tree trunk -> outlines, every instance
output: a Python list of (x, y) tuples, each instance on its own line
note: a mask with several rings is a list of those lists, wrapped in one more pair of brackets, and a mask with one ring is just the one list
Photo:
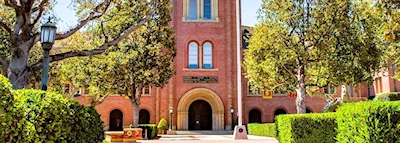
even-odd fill
[(8, 78), (13, 86), (13, 89), (19, 89), (26, 88), (27, 86), (27, 82), (29, 77), (28, 72), (29, 74), (28, 63), (28, 58), (29, 54), (27, 49), (29, 49), (29, 45), (21, 45), (19, 46), (14, 48), (14, 51), (12, 51), (12, 56), (8, 69)]
[(135, 101), (131, 101), (133, 114), (133, 121), (132, 126), (135, 128), (137, 128), (139, 123), (139, 112), (140, 108), (139, 106), (141, 105), (136, 104), (136, 103)]
[(132, 126), (135, 128), (137, 128), (139, 123), (139, 119), (140, 105), (141, 88), (134, 90), (133, 94), (131, 95), (134, 97), (131, 97), (132, 110), (133, 114), (133, 121)]
[(297, 72), (298, 82), (298, 86), (296, 90), (297, 92), (296, 104), (297, 112), (298, 114), (305, 113), (306, 113), (306, 108), (305, 104), (306, 92), (305, 80), (304, 65), (301, 65), (298, 70)]

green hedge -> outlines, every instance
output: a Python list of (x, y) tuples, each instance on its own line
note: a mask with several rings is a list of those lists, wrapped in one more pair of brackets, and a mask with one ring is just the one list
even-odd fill
[[(146, 128), (150, 128), (151, 132), (152, 133), (148, 134), (148, 138), (151, 139), (155, 139), (153, 138), (157, 137), (158, 129), (156, 124), (139, 124), (139, 128), (143, 128), (142, 129)], [(143, 129), (143, 133), (144, 135), (144, 131)]]
[[(59, 143), (80, 142), (96, 143), (104, 141), (103, 123), (100, 119), (100, 116), (94, 108), (84, 106), (75, 101), (71, 101), (63, 97), (62, 95), (50, 92), (46, 92), (39, 90), (26, 89), (20, 90), (13, 90), (11, 93), (11, 85), (0, 75), (0, 94), (1, 98), (0, 106), (4, 106), (5, 108), (0, 109), (0, 142), (10, 142), (10, 138), (12, 137), (11, 142), (61, 142)], [(4, 113), (4, 109), (11, 109)], [(11, 101), (6, 104), (3, 103), (6, 101)], [(2, 98), (4, 97), (12, 97), (10, 98)], [(13, 118), (7, 118), (11, 116)]]
[(10, 113), (14, 113), (13, 108), (12, 106), (14, 102), (14, 98), (11, 93), (11, 85), (8, 81), (8, 79), (1, 75), (0, 76), (0, 142), (7, 142), (9, 141), (11, 136), (12, 130), (11, 126), (13, 117), (11, 116), (14, 114), (8, 114)]
[(338, 133), (337, 138), (338, 142), (344, 143), (351, 142), (374, 142), (376, 143), (383, 142), (400, 143), (400, 101), (390, 102), (375, 102), (372, 101), (368, 102), (362, 102), (347, 104), (342, 105), (338, 110), (337, 113)]
[(390, 93), (385, 93), (377, 94), (374, 99), (374, 101), (399, 101), (400, 99), (400, 92), (388, 92)]
[(168, 124), (165, 118), (163, 118), (159, 121), (158, 125), (158, 129), (163, 130), (168, 130), (169, 126), (168, 128)]
[(265, 124), (247, 124), (249, 136), (250, 135), (264, 136), (271, 137), (275, 137), (277, 136), (276, 127), (274, 123), (269, 123)]
[(277, 128), (278, 132), (278, 138), (279, 142), (284, 143), (316, 143), (320, 142), (329, 143), (334, 143), (336, 142), (335, 138), (337, 134), (336, 129), (337, 125), (335, 121), (335, 113), (324, 113), (322, 114), (314, 113), (312, 114), (293, 114), (281, 115), (277, 116), (276, 121)]

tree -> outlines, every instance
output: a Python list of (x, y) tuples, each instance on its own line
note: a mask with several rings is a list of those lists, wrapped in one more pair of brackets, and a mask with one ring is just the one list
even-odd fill
[[(28, 56), (35, 44), (40, 41), (40, 33), (39, 28), (43, 20), (44, 15), (48, 15), (56, 0), (1, 0), (0, 3), (0, 39), (1, 41), (0, 64), (3, 73), (7, 74), (10, 81), (15, 89), (27, 87), (28, 79), (37, 71), (41, 69), (42, 65), (42, 61), (40, 60), (34, 63), (30, 63)], [(136, 1), (114, 0), (75, 0), (71, 2), (76, 10), (76, 14), (80, 17), (80, 21), (76, 26), (65, 32), (56, 35), (56, 40), (61, 40), (69, 37), (85, 27), (91, 21), (98, 26), (108, 22), (115, 16), (122, 17), (129, 17), (131, 23), (123, 23), (124, 19), (117, 20), (117, 22), (113, 21), (114, 25), (106, 28), (110, 31), (115, 31), (114, 35), (103, 35), (102, 42), (95, 47), (88, 50), (74, 50), (50, 55), (50, 62), (54, 62), (73, 57), (96, 55), (104, 53), (108, 49), (116, 45), (134, 31), (143, 25), (150, 19), (158, 19), (162, 18), (156, 13), (161, 13), (171, 4), (160, 0)], [(119, 22), (124, 24), (119, 24)]]
[[(160, 17), (151, 19), (136, 31), (131, 34), (114, 49), (107, 51), (105, 55), (98, 55), (90, 57), (77, 57), (68, 59), (60, 62), (60, 67), (56, 76), (61, 84), (68, 82), (72, 84), (76, 87), (86, 87), (90, 89), (90, 92), (98, 96), (100, 95), (117, 94), (128, 97), (131, 101), (133, 114), (133, 126), (138, 128), (141, 91), (146, 86), (150, 86), (163, 87), (175, 73), (172, 64), (176, 53), (174, 41), (173, 29), (169, 26), (171, 7), (167, 7), (161, 12), (156, 13)], [(117, 32), (99, 28), (97, 31), (108, 35), (112, 35)], [(124, 19), (127, 24), (131, 20), (120, 17), (108, 17), (114, 19)], [(111, 26), (116, 23), (110, 22), (103, 26)], [(169, 3), (169, 0), (165, 0), (161, 2)]]
[(245, 53), (244, 67), (246, 70), (246, 76), (250, 82), (256, 85), (255, 88), (262, 88), (265, 90), (277, 90), (289, 92), (297, 91), (296, 101), (297, 113), (305, 113), (306, 109), (305, 104), (305, 96), (318, 89), (329, 86), (334, 87), (341, 84), (352, 85), (363, 82), (370, 82), (373, 80), (372, 76), (375, 71), (379, 70), (382, 57), (381, 41), (376, 30), (380, 20), (379, 15), (375, 14), (375, 9), (371, 6), (369, 2), (353, 0), (287, 0), (283, 1), (277, 0), (264, 0), (260, 12), (260, 24), (257, 25), (251, 38), (249, 48)]

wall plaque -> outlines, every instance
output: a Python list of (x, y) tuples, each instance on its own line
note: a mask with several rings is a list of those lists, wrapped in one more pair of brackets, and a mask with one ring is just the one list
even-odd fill
[(183, 78), (183, 82), (186, 83), (218, 83), (218, 76), (184, 76)]

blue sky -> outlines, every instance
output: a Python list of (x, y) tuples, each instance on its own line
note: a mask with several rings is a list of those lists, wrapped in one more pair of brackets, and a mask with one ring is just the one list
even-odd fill
[[(61, 0), (57, 1), (58, 4), (56, 5), (54, 9), (55, 15), (60, 18), (60, 20), (57, 26), (60, 31), (64, 31), (73, 26), (77, 23), (77, 19), (75, 16), (74, 10), (70, 7), (69, 6), (71, 2), (71, 0)], [(257, 12), (259, 9), (261, 5), (262, 0), (241, 0), (242, 14), (242, 25), (254, 26), (257, 22)]]

